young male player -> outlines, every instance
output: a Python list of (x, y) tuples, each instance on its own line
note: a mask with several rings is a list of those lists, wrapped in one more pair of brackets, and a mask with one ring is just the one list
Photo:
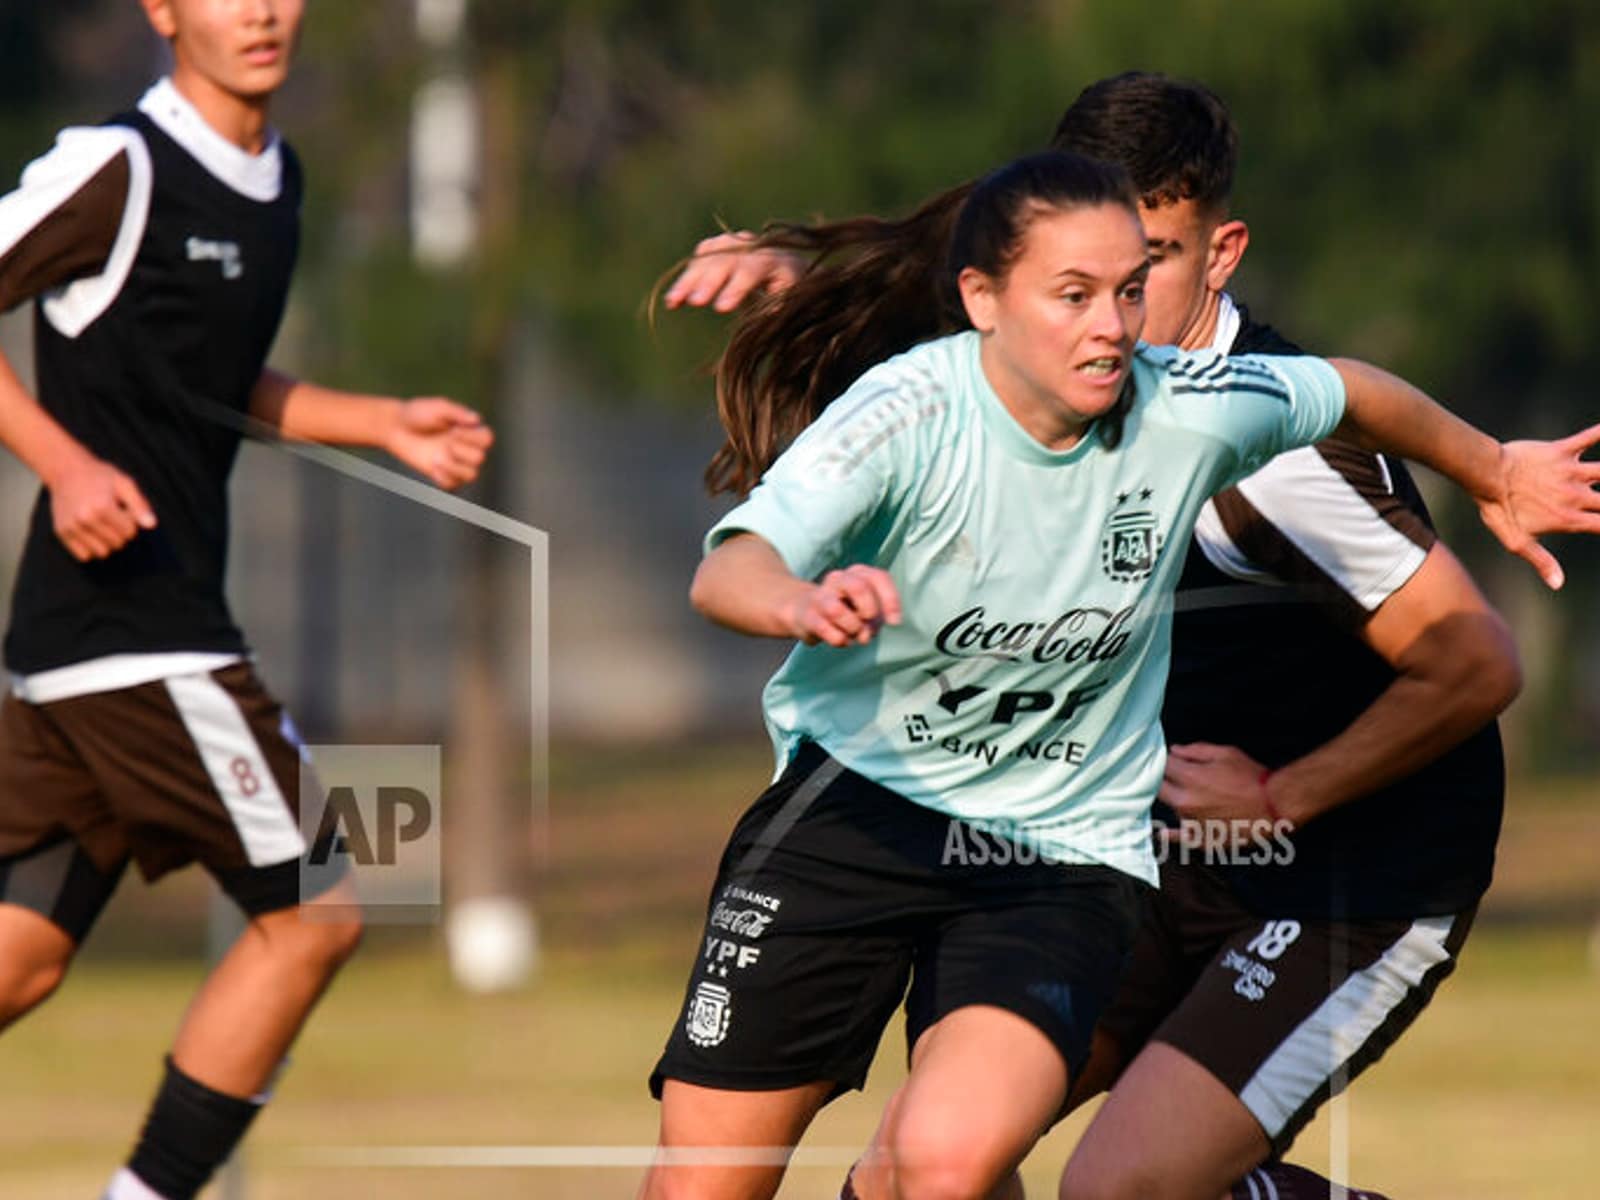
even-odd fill
[[(1190, 546), (1178, 595), (1164, 725), (1174, 745), (1161, 797), (1184, 819), (1215, 822), (1284, 818), (1296, 825), (1291, 862), (1250, 866), (1251, 852), (1168, 850), (1158, 911), (1146, 929), (1121, 992), (1105, 1016), (1074, 1103), (1120, 1080), (1072, 1159), (1063, 1182), (1064, 1197), (1157, 1196), (1277, 1195), (1286, 1200), (1328, 1196), (1327, 1180), (1276, 1160), (1318, 1106), (1394, 1042), (1453, 967), (1478, 897), (1488, 885), (1502, 802), (1503, 770), (1492, 718), (1516, 694), (1520, 672), (1508, 631), (1432, 528), (1403, 464), (1331, 441), (1285, 455), (1209, 504)], [(1224, 290), (1248, 244), (1248, 228), (1228, 212), (1238, 137), (1223, 103), (1204, 86), (1135, 71), (1091, 85), (1063, 116), (1052, 145), (1120, 163), (1135, 181), (1153, 262), (1146, 290), (1146, 341), (1233, 352), (1294, 353), (1294, 345), (1252, 319)], [(806, 264), (777, 250), (751, 250), (747, 234), (705, 240), (665, 300), (731, 311), (754, 290), (788, 286)]]
[(24, 1015), (54, 990), (131, 858), (150, 879), (194, 861), (203, 865), (249, 917), (244, 933), (206, 980), (183, 1019), (135, 1150), (106, 1193), (110, 1200), (184, 1200), (195, 1195), (244, 1134), (301, 1024), (360, 936), (359, 920), (301, 920), (301, 865), (309, 851), (298, 821), (301, 746), (285, 713), (260, 682), (222, 594), (228, 534), (227, 480), (245, 421), (263, 422), (287, 438), (381, 447), (446, 488), (474, 479), (492, 436), (471, 411), (442, 398), (405, 400), (327, 390), (266, 368), (295, 260), (302, 181), (296, 157), (268, 124), (268, 103), (286, 77), (297, 39), (303, 0), (141, 0), (150, 24), (171, 43), (174, 68), (130, 110), (95, 128), (69, 128), (0, 203), (0, 310), (35, 298), (37, 399), (0, 356), (0, 441), (41, 478), (4, 642), (12, 686), (0, 709), (0, 1025)]

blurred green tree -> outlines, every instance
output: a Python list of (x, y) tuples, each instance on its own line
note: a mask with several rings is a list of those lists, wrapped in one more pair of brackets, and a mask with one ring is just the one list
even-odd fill
[[(1174, 0), (1154, 8), (1109, 0), (886, 0), (755, 6), (739, 0), (473, 0), (461, 63), (477, 83), (484, 122), (483, 236), (473, 260), (450, 272), (423, 270), (411, 260), (407, 229), (408, 107), (432, 66), (418, 49), (411, 0), (311, 5), (300, 69), (281, 112), (310, 168), (306, 255), (300, 284), (315, 371), (348, 384), (450, 391), (492, 407), (514, 324), (532, 314), (601, 395), (694, 405), (710, 402), (702, 373), (724, 327), (717, 317), (673, 314), (652, 331), (641, 317), (650, 287), (717, 222), (748, 227), (770, 218), (906, 210), (925, 194), (1043, 143), (1061, 109), (1093, 78), (1135, 67), (1203, 78), (1231, 103), (1244, 137), (1236, 206), (1256, 233), (1237, 292), (1304, 344), (1389, 364), (1504, 436), (1554, 432), (1590, 421), (1600, 345), (1588, 332), (1600, 288), (1600, 173), (1591, 133), (1600, 123), (1600, 9), (1588, 0), (1227, 0)], [(0, 22), (0, 154), (11, 156), (69, 103), (72, 30), (112, 20), (121, 0), (61, 0), (49, 5), (5, 5)], [(1560, 624), (1526, 640), (1550, 646), (1549, 671), (1572, 675), (1540, 701), (1539, 735), (1574, 752), (1590, 745), (1600, 694), (1592, 683), (1600, 545), (1561, 545), (1576, 595), (1516, 600), (1518, 627), (1556, 618), (1584, 624), (1570, 652)], [(1464, 530), (1465, 509), (1448, 503), (1440, 514), (1447, 533), (1491, 570), (1484, 537)]]

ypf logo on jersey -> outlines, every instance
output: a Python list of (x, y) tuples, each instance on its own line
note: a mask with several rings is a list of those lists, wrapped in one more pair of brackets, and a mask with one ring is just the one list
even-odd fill
[[(1106, 523), (1101, 540), (1101, 563), (1107, 576), (1116, 582), (1137, 582), (1150, 577), (1162, 545), (1162, 536), (1157, 529), (1157, 518), (1153, 512), (1143, 507), (1125, 507), (1134, 501), (1135, 493), (1118, 493), (1116, 507)], [(1144, 486), (1137, 494), (1137, 502), (1148, 502), (1152, 495), (1152, 489)]]
[(309, 851), (301, 864), (301, 903), (312, 912), (346, 907), (351, 902), (347, 889), (329, 890), (348, 869), (363, 917), (374, 924), (437, 923), (442, 896), (441, 775), (439, 746), (337, 745), (310, 747), (310, 761), (302, 763), (300, 782), (300, 826)]

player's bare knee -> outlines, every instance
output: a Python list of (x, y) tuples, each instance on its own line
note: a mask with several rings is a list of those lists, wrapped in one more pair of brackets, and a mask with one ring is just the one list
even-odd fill
[(978, 1148), (961, 1144), (960, 1139), (919, 1137), (914, 1130), (903, 1126), (896, 1130), (891, 1143), (892, 1175), (894, 1200), (987, 1200), (1005, 1169)]
[(991, 1178), (975, 1169), (973, 1164), (940, 1156), (932, 1161), (915, 1161), (899, 1165), (894, 1171), (894, 1200), (986, 1200), (993, 1182)]
[(302, 921), (307, 931), (307, 942), (305, 952), (309, 958), (330, 971), (337, 970), (357, 951), (364, 934), (364, 924), (359, 916), (342, 916), (336, 920)]
[(361, 941), (364, 927), (359, 915), (334, 914), (300, 909), (287, 909), (258, 918), (261, 933), (274, 956), (298, 969), (321, 975), (330, 975), (352, 956)]
[(66, 976), (67, 960), (38, 962), (17, 962), (7, 965), (0, 974), (0, 1028), (10, 1024), (36, 1007), (50, 996)]

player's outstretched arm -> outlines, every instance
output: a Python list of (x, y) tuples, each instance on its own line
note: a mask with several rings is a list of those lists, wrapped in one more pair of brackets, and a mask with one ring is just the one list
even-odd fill
[(54, 531), (73, 556), (80, 561), (105, 558), (134, 538), (141, 529), (152, 528), (158, 523), (152, 507), (131, 477), (93, 454), (46, 412), (26, 389), (5, 356), (0, 353), (0, 441), (37, 475), (49, 493)]
[(1483, 521), (1509, 551), (1529, 561), (1550, 588), (1560, 588), (1565, 578), (1559, 563), (1536, 539), (1545, 533), (1600, 533), (1600, 494), (1594, 490), (1600, 479), (1600, 462), (1584, 461), (1583, 453), (1600, 441), (1600, 424), (1561, 440), (1500, 443), (1439, 406), (1418, 389), (1386, 371), (1352, 360), (1330, 360), (1346, 385), (1346, 414), (1340, 428), (1369, 446), (1424, 463), (1456, 482), (1474, 498)]
[(271, 426), (285, 439), (382, 448), (444, 489), (455, 489), (476, 479), (494, 436), (475, 411), (448, 399), (435, 397), (405, 399), (347, 392), (299, 380), (269, 368), (264, 371), (251, 396), (250, 415)]
[(689, 261), (662, 297), (667, 308), (673, 309), (686, 305), (693, 307), (710, 307), (719, 312), (731, 312), (754, 292), (780, 292), (792, 284), (805, 272), (806, 260), (798, 254), (780, 249), (754, 247), (755, 234), (747, 231), (733, 231), (707, 238), (698, 243)]
[(883, 624), (899, 624), (902, 609), (895, 585), (886, 571), (862, 563), (829, 572), (816, 582), (796, 578), (770, 543), (756, 534), (744, 533), (727, 538), (707, 555), (697, 571), (691, 589), (691, 604), (709, 619), (728, 628), (751, 635), (796, 639), (810, 646), (820, 642), (839, 647), (869, 642)]
[(1507, 624), (1484, 598), (1461, 563), (1442, 543), (1436, 543), (1411, 578), (1383, 602), (1358, 635), (1396, 671), (1396, 678), (1342, 733), (1263, 779), (1263, 766), (1237, 747), (1200, 744), (1172, 746), (1159, 796), (1185, 820), (1229, 820), (1281, 816), (1299, 826), (1342, 804), (1380, 789), (1437, 759), (1496, 716), (1514, 699), (1521, 685), (1520, 662)]

